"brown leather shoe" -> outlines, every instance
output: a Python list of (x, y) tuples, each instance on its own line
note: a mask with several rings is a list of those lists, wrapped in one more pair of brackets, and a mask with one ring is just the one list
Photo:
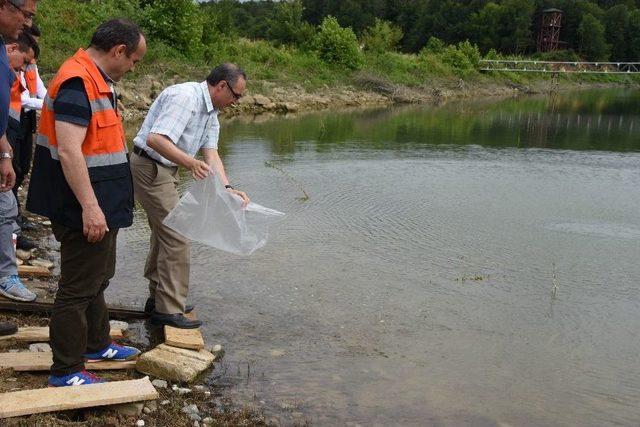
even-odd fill
[(16, 333), (18, 329), (17, 325), (11, 322), (0, 322), (0, 336), (10, 335)]

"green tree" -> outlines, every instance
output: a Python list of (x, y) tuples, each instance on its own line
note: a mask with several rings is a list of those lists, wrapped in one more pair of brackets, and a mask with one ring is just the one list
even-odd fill
[(164, 42), (180, 51), (184, 52), (187, 57), (194, 58), (201, 58), (204, 48), (202, 41), (204, 20), (199, 6), (191, 0), (152, 0), (144, 7), (144, 28), (150, 38)]
[(591, 14), (586, 14), (582, 19), (577, 31), (577, 34), (579, 42), (579, 50), (588, 60), (597, 61), (605, 61), (608, 59), (609, 51), (609, 47), (606, 43), (605, 36), (605, 29), (602, 23)]
[(342, 66), (351, 69), (356, 69), (360, 68), (363, 62), (362, 54), (360, 51), (357, 38), (351, 28), (345, 28), (341, 27), (336, 18), (328, 15), (323, 21), (319, 28), (315, 42), (316, 49), (321, 59), (326, 62)]
[(274, 13), (272, 18), (268, 19), (268, 28), (267, 32), (268, 38), (282, 44), (291, 44), (303, 47), (308, 47), (309, 43), (315, 35), (315, 30), (313, 26), (302, 19), (303, 11), (303, 5), (301, 0), (291, 0), (289, 1), (282, 1), (275, 5)]
[(627, 58), (629, 61), (636, 62), (640, 61), (640, 9), (636, 9), (630, 13), (629, 17), (628, 34), (629, 34), (628, 39), (627, 48), (628, 46), (627, 54)]
[(622, 61), (626, 60), (627, 54), (627, 47), (625, 37), (627, 34), (629, 23), (629, 10), (623, 3), (610, 8), (606, 11), (604, 16), (605, 32), (606, 41), (611, 47), (611, 56), (612, 60)]
[(378, 53), (396, 50), (400, 41), (403, 36), (402, 30), (398, 27), (387, 21), (376, 18), (375, 19), (374, 25), (366, 29), (363, 34), (361, 40), (366, 50)]

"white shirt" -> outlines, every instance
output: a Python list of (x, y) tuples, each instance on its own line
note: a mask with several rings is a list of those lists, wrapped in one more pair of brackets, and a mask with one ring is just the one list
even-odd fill
[[(28, 89), (22, 92), (21, 96), (22, 106), (25, 110), (42, 110), (43, 100), (46, 96), (47, 90), (42, 81), (40, 77), (39, 72), (36, 65), (35, 71), (36, 69), (37, 92), (36, 97), (31, 97)], [(20, 72), (19, 75), (24, 88), (26, 84), (25, 76), (24, 72)]]

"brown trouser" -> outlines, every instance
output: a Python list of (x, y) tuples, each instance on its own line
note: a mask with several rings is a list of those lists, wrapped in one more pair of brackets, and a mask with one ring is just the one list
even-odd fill
[(50, 373), (55, 376), (67, 375), (84, 369), (83, 353), (98, 352), (106, 348), (111, 342), (108, 310), (104, 298), (104, 292), (115, 272), (116, 248), (118, 229), (109, 231), (100, 242), (89, 243), (81, 230), (77, 230), (53, 223), (52, 229), (56, 239), (61, 243), (61, 274), (50, 320), (50, 342), (53, 353), (53, 363)]
[(190, 263), (190, 248), (189, 241), (180, 234), (165, 226), (162, 222), (171, 210), (177, 205), (179, 198), (177, 187), (179, 176), (177, 167), (172, 168), (163, 166), (147, 158), (132, 153), (130, 163), (132, 172), (135, 198), (145, 210), (151, 231), (149, 252), (146, 262), (144, 275), (149, 281), (150, 298), (155, 299), (156, 312), (168, 314), (184, 313), (188, 291)]

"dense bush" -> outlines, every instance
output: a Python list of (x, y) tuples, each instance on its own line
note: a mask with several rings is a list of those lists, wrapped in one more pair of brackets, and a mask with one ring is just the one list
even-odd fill
[(352, 70), (360, 68), (362, 64), (362, 54), (360, 51), (357, 39), (353, 31), (349, 28), (342, 28), (334, 17), (329, 16), (325, 18), (320, 26), (316, 37), (315, 44), (316, 49), (320, 58), (329, 63), (345, 67)]

